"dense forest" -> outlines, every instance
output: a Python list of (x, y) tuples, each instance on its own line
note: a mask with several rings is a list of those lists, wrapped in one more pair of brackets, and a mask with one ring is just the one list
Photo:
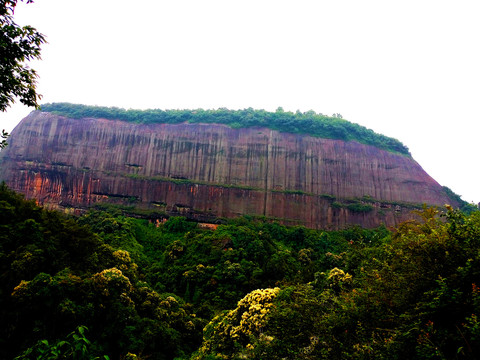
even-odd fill
[(147, 110), (139, 110), (90, 106), (65, 103), (51, 103), (41, 105), (42, 111), (49, 112), (73, 118), (81, 118), (92, 117), (126, 121), (144, 124), (163, 123), (175, 124), (184, 122), (197, 123), (212, 123), (225, 124), (233, 128), (254, 127), (265, 127), (284, 132), (296, 134), (307, 134), (311, 136), (349, 141), (356, 141), (363, 144), (370, 145), (386, 150), (410, 156), (408, 148), (398, 140), (376, 133), (372, 130), (340, 118), (337, 113), (335, 118), (319, 114), (313, 111), (303, 112), (297, 111), (296, 113), (283, 111), (280, 107), (276, 112), (268, 112), (264, 110), (255, 110), (251, 108), (242, 110), (230, 110), (222, 108), (217, 110), (161, 110), (157, 109)]
[(451, 208), (417, 210), (421, 220), (404, 223), (397, 229), (380, 228), (368, 230), (357, 227), (331, 232), (283, 226), (276, 223), (243, 217), (217, 227), (203, 228), (178, 216), (164, 220), (127, 217), (118, 210), (93, 209), (78, 218), (46, 210), (10, 190), (3, 184), (0, 188), (0, 357), (4, 359), (304, 359), (475, 359), (480, 352), (480, 212), (466, 214)]

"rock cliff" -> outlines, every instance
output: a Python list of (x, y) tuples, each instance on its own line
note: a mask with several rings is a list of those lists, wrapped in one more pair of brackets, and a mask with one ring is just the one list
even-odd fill
[(354, 142), (317, 138), (304, 135), (283, 133), (265, 128), (250, 128), (234, 129), (225, 125), (209, 124), (161, 124), (143, 125), (120, 121), (93, 118), (73, 119), (44, 112), (34, 111), (13, 130), (7, 149), (0, 153), (1, 176), (11, 188), (45, 205), (67, 209), (84, 208), (102, 202), (152, 209), (168, 214), (181, 214), (198, 220), (211, 221), (219, 217), (233, 217), (241, 215), (253, 215), (274, 218), (288, 225), (299, 224), (314, 228), (341, 228), (352, 224), (373, 227), (383, 223), (390, 227), (412, 217), (411, 210), (419, 204), (440, 205), (447, 203), (454, 205), (437, 182), (430, 177), (412, 158)]

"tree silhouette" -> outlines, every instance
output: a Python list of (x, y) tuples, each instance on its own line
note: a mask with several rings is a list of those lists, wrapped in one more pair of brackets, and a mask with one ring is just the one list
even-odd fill
[[(41, 45), (46, 41), (44, 35), (40, 33), (34, 28), (28, 25), (22, 27), (16, 24), (13, 19), (14, 10), (17, 4), (17, 0), (0, 0), (0, 56), (1, 60), (0, 65), (0, 111), (4, 112), (12, 104), (18, 99), (27, 106), (38, 108), (41, 95), (37, 93), (36, 88), (38, 75), (35, 70), (31, 68), (25, 63), (34, 59), (40, 59)], [(7, 145), (5, 138), (9, 135), (3, 130), (1, 136), (0, 149)], [(26, 3), (32, 3), (32, 0), (27, 0)]]

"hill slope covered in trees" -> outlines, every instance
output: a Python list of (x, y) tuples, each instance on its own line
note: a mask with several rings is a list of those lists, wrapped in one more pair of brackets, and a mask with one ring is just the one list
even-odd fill
[(26, 359), (70, 358), (159, 359), (475, 359), (480, 350), (480, 289), (480, 212), (467, 215), (450, 208), (441, 214), (435, 209), (420, 210), (421, 221), (404, 223), (393, 233), (384, 228), (366, 230), (356, 227), (341, 231), (327, 232), (242, 218), (214, 229), (201, 229), (183, 218), (173, 217), (162, 225), (98, 209), (76, 218), (45, 210), (0, 185), (0, 357)]

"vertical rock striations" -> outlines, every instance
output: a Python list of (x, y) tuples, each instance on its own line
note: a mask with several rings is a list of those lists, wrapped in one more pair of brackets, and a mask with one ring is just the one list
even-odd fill
[(136, 205), (141, 208), (155, 209), (172, 214), (182, 213), (196, 219), (253, 215), (276, 218), (287, 224), (300, 224), (315, 228), (339, 228), (352, 224), (372, 227), (384, 223), (390, 227), (412, 216), (409, 210), (417, 204), (441, 205), (452, 202), (437, 183), (412, 158), (353, 142), (316, 138), (304, 135), (282, 133), (264, 128), (233, 129), (224, 125), (208, 124), (164, 124), (142, 125), (119, 121), (88, 118), (78, 120), (36, 111), (24, 119), (12, 133), (9, 147), (1, 153), (1, 176), (11, 188), (50, 206), (82, 208), (101, 202)]

